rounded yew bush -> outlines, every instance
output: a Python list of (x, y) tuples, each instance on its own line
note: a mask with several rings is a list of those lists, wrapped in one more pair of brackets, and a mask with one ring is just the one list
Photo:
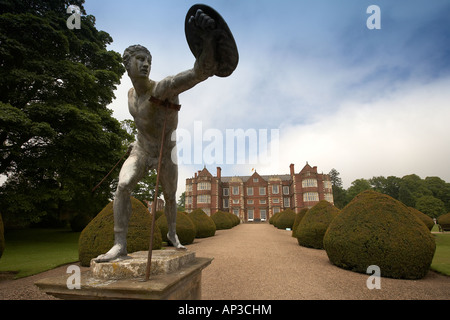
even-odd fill
[(378, 266), (383, 277), (407, 279), (419, 279), (425, 276), (428, 271), (432, 261), (436, 247), (434, 238), (426, 226), (416, 215), (412, 214), (405, 205), (389, 196), (368, 189), (356, 196), (340, 213), (331, 223), (324, 237), (324, 247), (331, 262), (339, 267), (366, 274), (368, 266), (374, 265)]
[(274, 221), (274, 226), (279, 229), (285, 229), (290, 228), (292, 229), (296, 216), (295, 212), (288, 208), (280, 213), (275, 222)]
[(194, 210), (188, 214), (188, 216), (192, 221), (194, 224), (196, 228), (196, 238), (205, 238), (210, 237), (215, 235), (216, 230), (216, 226), (214, 222), (211, 217), (208, 216), (203, 210), (199, 209)]
[(327, 201), (323, 200), (308, 210), (296, 229), (296, 235), (299, 245), (306, 247), (318, 249), (323, 249), (323, 237), (330, 223), (339, 213), (339, 209)]
[(276, 220), (277, 220), (280, 215), (282, 211), (276, 213), (269, 219), (269, 223), (273, 225), (275, 225)]
[[(79, 239), (79, 259), (82, 266), (89, 266), (91, 259), (96, 258), (98, 255), (106, 253), (114, 245), (114, 227), (113, 202), (110, 202), (84, 229), (81, 233)], [(132, 197), (131, 199), (132, 207), (132, 213), (129, 222), (127, 238), (127, 250), (129, 254), (137, 251), (148, 251), (151, 231), (152, 217), (147, 208), (142, 202)], [(155, 224), (153, 242), (153, 250), (161, 249), (162, 243), (160, 229)]]
[(412, 207), (408, 207), (409, 211), (413, 214), (417, 216), (426, 226), (430, 231), (431, 231), (434, 225), (434, 222), (432, 218), (420, 211)]
[(296, 234), (296, 230), (299, 224), (308, 210), (310, 210), (307, 208), (302, 208), (299, 213), (296, 214), (296, 219), (295, 217), (294, 223), (292, 227), (292, 237), (297, 237)]
[[(186, 213), (182, 212), (177, 212), (176, 223), (176, 232), (179, 240), (182, 245), (192, 244), (196, 235), (196, 228), (193, 222)], [(168, 227), (167, 218), (165, 214), (159, 217), (156, 221), (156, 225), (159, 227), (162, 237), (163, 241), (169, 242), (168, 237), (167, 239)]]
[(441, 227), (447, 230), (450, 229), (450, 213), (449, 213), (442, 215), (437, 218), (437, 221), (440, 226), (441, 224)]
[(231, 229), (234, 225), (234, 223), (228, 212), (218, 211), (217, 212), (211, 215), (211, 218), (214, 222), (216, 226), (216, 230), (218, 230)]

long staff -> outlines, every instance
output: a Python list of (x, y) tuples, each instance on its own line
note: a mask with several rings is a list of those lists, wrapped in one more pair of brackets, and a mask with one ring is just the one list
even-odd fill
[(147, 263), (145, 281), (148, 281), (150, 276), (151, 266), (152, 253), (154, 232), (155, 219), (156, 213), (156, 206), (158, 197), (159, 181), (162, 159), (163, 150), (165, 137), (168, 109), (173, 109), (179, 111), (182, 106), (171, 103), (167, 101), (162, 101), (152, 96), (150, 99), (151, 102), (163, 107), (165, 110), (164, 120), (162, 132), (161, 143), (158, 164), (156, 182), (154, 196), (154, 200), (152, 204), (152, 217), (151, 232), (149, 246)]

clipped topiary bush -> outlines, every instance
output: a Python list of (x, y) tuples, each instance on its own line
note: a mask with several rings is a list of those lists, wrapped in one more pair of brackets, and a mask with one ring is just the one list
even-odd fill
[(448, 213), (443, 215), (442, 215), (437, 218), (437, 221), (440, 226), (444, 229), (446, 230), (450, 230), (450, 213)]
[[(106, 253), (114, 245), (114, 229), (113, 202), (110, 202), (86, 227), (80, 235), (79, 242), (79, 258), (82, 266), (89, 266), (91, 259), (96, 258), (98, 255)], [(152, 217), (145, 205), (135, 198), (131, 198), (132, 208), (132, 212), (129, 223), (127, 238), (127, 252), (132, 253), (138, 251), (148, 251), (150, 238)], [(153, 243), (153, 250), (161, 249), (162, 243), (160, 229), (155, 224)]]
[(324, 199), (308, 210), (296, 229), (296, 235), (299, 245), (306, 247), (318, 249), (323, 249), (323, 237), (330, 223), (339, 213), (339, 209)]
[(409, 211), (413, 214), (417, 216), (427, 227), (430, 231), (431, 231), (434, 225), (434, 222), (432, 218), (420, 211), (412, 207), (408, 207)]
[(238, 216), (232, 213), (228, 212), (226, 212), (229, 216), (232, 221), (233, 225), (233, 227), (240, 224), (240, 220)]
[(276, 213), (269, 219), (269, 223), (273, 225), (274, 225), (278, 217), (280, 216), (281, 212), (281, 211)]
[(288, 208), (280, 213), (280, 214), (274, 223), (274, 226), (279, 229), (285, 229), (290, 228), (292, 229), (296, 216), (295, 212)]
[(217, 212), (211, 215), (211, 217), (214, 222), (216, 226), (216, 230), (219, 230), (230, 229), (234, 226), (234, 222), (232, 221), (228, 212), (218, 211)]
[(188, 216), (192, 221), (194, 224), (196, 228), (196, 238), (205, 238), (210, 237), (215, 235), (216, 230), (216, 226), (214, 222), (211, 217), (208, 216), (204, 211), (200, 209), (196, 209), (188, 214)]
[(419, 279), (425, 276), (428, 271), (432, 261), (436, 247), (434, 238), (422, 221), (409, 211), (405, 205), (389, 196), (369, 190), (358, 194), (340, 213), (331, 223), (324, 237), (324, 247), (331, 262), (339, 267), (366, 274), (368, 266), (374, 265), (379, 266), (382, 277), (409, 279)]
[(4, 251), (5, 247), (4, 229), (4, 227), (2, 217), (0, 213), (0, 259)]
[(292, 227), (292, 237), (297, 237), (296, 234), (296, 230), (299, 224), (308, 210), (308, 208), (302, 208), (299, 213), (296, 214), (296, 219), (295, 217), (294, 223)]
[[(176, 225), (176, 232), (179, 240), (182, 245), (192, 244), (196, 235), (196, 228), (193, 222), (186, 213), (182, 212), (177, 212)], [(156, 222), (156, 223), (159, 228), (160, 229), (163, 241), (169, 242), (167, 237), (168, 229), (167, 218), (165, 214), (161, 215)]]

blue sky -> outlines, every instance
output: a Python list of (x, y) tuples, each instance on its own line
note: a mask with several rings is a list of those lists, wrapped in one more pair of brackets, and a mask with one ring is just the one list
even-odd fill
[[(216, 166), (221, 166), (223, 175), (250, 175), (253, 167), (261, 174), (289, 174), (289, 164), (294, 163), (299, 172), (307, 162), (325, 173), (336, 167), (347, 188), (354, 179), (384, 175), (401, 176), (414, 173), (422, 177), (438, 176), (450, 183), (450, 5), (450, 1), (372, 0), (294, 0), (217, 0), (202, 2), (214, 8), (224, 17), (233, 33), (239, 50), (240, 62), (235, 72), (228, 78), (211, 78), (180, 96), (181, 107), (179, 127), (194, 134), (194, 121), (202, 121), (203, 130), (212, 129), (224, 132), (228, 129), (279, 129), (278, 160), (268, 164), (252, 163), (237, 165), (211, 164), (206, 167), (214, 174)], [(85, 7), (87, 14), (95, 15), (97, 28), (108, 32), (115, 41), (108, 48), (122, 53), (127, 46), (138, 43), (147, 47), (153, 54), (152, 77), (155, 81), (193, 67), (194, 60), (184, 36), (184, 19), (189, 8), (197, 2), (184, 0), (149, 1), (145, 0), (113, 1), (86, 0)], [(127, 109), (126, 92), (132, 85), (125, 74), (116, 92), (116, 99), (110, 106), (118, 120), (131, 119)], [(381, 30), (369, 30), (365, 24), (370, 15), (366, 11), (370, 5), (379, 5), (381, 12)], [(179, 192), (184, 191), (185, 180), (205, 164), (191, 165), (179, 164)]]

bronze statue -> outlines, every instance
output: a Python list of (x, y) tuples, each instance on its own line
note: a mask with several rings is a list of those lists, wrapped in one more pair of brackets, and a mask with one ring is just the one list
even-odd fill
[(176, 130), (178, 122), (178, 112), (180, 108), (178, 95), (214, 75), (223, 77), (228, 76), (234, 71), (238, 62), (238, 52), (232, 35), (223, 19), (210, 7), (203, 5), (195, 5), (188, 12), (185, 24), (186, 38), (196, 60), (193, 68), (157, 82), (149, 79), (151, 69), (152, 57), (149, 51), (145, 47), (138, 45), (131, 46), (125, 50), (123, 57), (124, 63), (133, 85), (128, 94), (128, 105), (130, 113), (133, 117), (138, 131), (137, 140), (131, 147), (131, 152), (121, 169), (114, 201), (114, 225), (115, 239), (113, 247), (106, 253), (96, 257), (96, 262), (106, 262), (122, 258), (127, 256), (127, 239), (128, 224), (131, 213), (131, 203), (130, 198), (132, 190), (148, 171), (157, 168), (163, 191), (166, 204), (165, 209), (169, 230), (167, 236), (172, 245), (178, 249), (185, 248), (180, 242), (176, 233), (176, 218), (177, 210), (176, 195), (178, 175), (178, 165), (172, 161), (172, 150), (176, 147), (176, 143), (171, 139), (172, 133)]

